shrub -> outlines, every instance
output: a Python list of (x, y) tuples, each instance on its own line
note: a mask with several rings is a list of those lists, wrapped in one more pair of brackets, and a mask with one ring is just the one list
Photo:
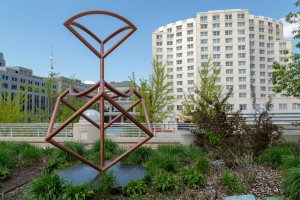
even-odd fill
[(280, 169), (285, 170), (290, 169), (288, 168), (299, 167), (300, 169), (300, 157), (295, 155), (288, 155), (282, 158), (282, 166), (281, 164)]
[(300, 167), (293, 167), (295, 168), (291, 168), (285, 171), (283, 177), (283, 191), (284, 195), (288, 197), (292, 200), (296, 200), (300, 199)]
[(239, 183), (237, 178), (236, 175), (230, 175), (228, 171), (226, 170), (220, 178), (219, 180), (222, 185), (224, 185), (229, 192), (233, 192), (244, 193), (246, 191), (244, 187), (241, 183)]
[(264, 163), (268, 166), (271, 166), (278, 167), (283, 164), (283, 159), (285, 156), (292, 155), (293, 153), (291, 150), (285, 147), (275, 146), (277, 147), (272, 147), (268, 149), (263, 152), (259, 159), (260, 161), (260, 162)]
[[(84, 145), (83, 143), (69, 142), (64, 142), (63, 145), (71, 150), (76, 153), (80, 155), (84, 155), (85, 151)], [(69, 154), (69, 153), (66, 152), (61, 150), (62, 151), (59, 151), (58, 157), (61, 158), (62, 158), (68, 161), (76, 161), (77, 159)]]
[(0, 183), (6, 180), (10, 177), (10, 173), (8, 168), (6, 167), (0, 166)]
[(142, 164), (148, 161), (153, 152), (153, 149), (150, 147), (139, 147), (128, 155), (128, 156), (123, 159), (122, 160), (123, 163), (140, 164)]
[(157, 149), (152, 155), (149, 159), (147, 163), (144, 165), (151, 171), (158, 171), (162, 170), (171, 171), (176, 171), (180, 166), (181, 165), (188, 161), (189, 161), (189, 159), (187, 155), (187, 152), (185, 147), (181, 145), (159, 145)]
[(146, 192), (147, 186), (143, 180), (138, 180), (136, 181), (129, 181), (122, 189), (123, 194), (125, 194), (129, 196), (133, 196), (132, 195), (137, 197), (142, 195)]
[(197, 159), (196, 166), (195, 166), (198, 171), (202, 173), (206, 173), (211, 171), (211, 166), (208, 159), (203, 155), (204, 156), (201, 156)]
[(64, 189), (63, 191), (62, 200), (84, 200), (91, 199), (93, 197), (94, 193), (93, 191), (89, 189), (87, 185), (83, 184), (82, 185), (74, 186), (71, 184), (67, 184)]
[(47, 175), (46, 173), (46, 175), (42, 175), (32, 181), (29, 187), (29, 193), (32, 194), (35, 199), (39, 199), (52, 200), (59, 199), (60, 195), (61, 196), (63, 189), (63, 182), (58, 175), (54, 174)]
[(95, 196), (101, 198), (105, 198), (109, 196), (113, 187), (115, 183), (115, 176), (112, 174), (114, 173), (100, 173), (99, 176), (100, 176), (92, 185), (94, 193), (95, 191)]
[(39, 148), (31, 145), (29, 146), (28, 146), (22, 149), (22, 151), (20, 151), (20, 160), (25, 163), (31, 163), (33, 161), (41, 159), (42, 155), (43, 157), (42, 149)]
[[(118, 150), (118, 144), (115, 142), (111, 140), (105, 139), (104, 143), (105, 153), (105, 159), (112, 159), (116, 154)], [(97, 155), (99, 155), (100, 147), (100, 142), (98, 139), (98, 141), (94, 143), (91, 149), (92, 154), (93, 153), (97, 153)]]
[(201, 174), (196, 170), (192, 168), (183, 168), (180, 173), (181, 176), (184, 183), (191, 188), (193, 188), (195, 189), (201, 186), (204, 186), (204, 176)]
[(179, 189), (179, 184), (175, 177), (172, 173), (163, 171), (165, 172), (162, 172), (158, 175), (153, 178), (153, 188), (158, 191), (164, 192), (171, 191), (178, 191)]
[(49, 160), (45, 165), (43, 168), (42, 173), (45, 174), (49, 174), (56, 170), (64, 169), (65, 168), (70, 166), (70, 165), (65, 159), (61, 158), (56, 158)]

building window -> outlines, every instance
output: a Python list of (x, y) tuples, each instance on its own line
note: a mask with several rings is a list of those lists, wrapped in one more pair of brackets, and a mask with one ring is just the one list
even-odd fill
[(232, 27), (232, 23), (225, 23), (225, 27)]
[(225, 63), (227, 67), (228, 66), (233, 66), (233, 61), (229, 61)]
[(245, 16), (244, 14), (237, 14), (238, 19), (242, 19), (246, 17)]
[(233, 74), (233, 69), (226, 69), (226, 74)]
[(220, 24), (218, 23), (214, 23), (213, 26), (213, 28), (219, 28), (220, 26)]
[(188, 27), (190, 28), (193, 27), (193, 23), (188, 23), (187, 26)]
[(200, 21), (207, 21), (207, 16), (200, 16)]
[(233, 39), (231, 38), (225, 38), (225, 42), (228, 43), (232, 43)]
[(206, 29), (207, 28), (207, 24), (201, 24), (200, 27), (202, 29)]
[(238, 72), (240, 74), (246, 74), (246, 69), (239, 69)]
[(187, 69), (190, 70), (194, 70), (194, 66), (187, 66)]
[(298, 109), (296, 110), (300, 109), (300, 104), (298, 103), (293, 103), (292, 105), (292, 109)]
[(214, 15), (213, 17), (212, 15), (212, 20), (217, 21), (215, 20), (220, 20), (220, 16), (218, 15)]
[(225, 35), (232, 35), (232, 30), (226, 30), (225, 33)]
[(226, 77), (226, 82), (233, 82), (233, 77)]
[(239, 77), (239, 82), (246, 82), (246, 77)]
[(229, 15), (225, 15), (225, 19), (232, 19), (232, 15), (230, 13)]
[(239, 109), (242, 110), (246, 110), (247, 108), (247, 104), (239, 104)]
[(183, 110), (183, 105), (177, 105), (177, 110)]
[(204, 31), (206, 32), (200, 32), (200, 35), (203, 36), (208, 36), (208, 32)]
[(213, 36), (219, 36), (220, 35), (220, 31), (213, 31)]
[(246, 89), (246, 85), (239, 85), (239, 89), (241, 90), (245, 90)]
[(188, 80), (187, 83), (189, 85), (193, 85), (194, 84), (194, 80)]
[(241, 98), (245, 98), (246, 97), (246, 93), (239, 93), (239, 97)]
[(189, 73), (188, 72), (187, 77), (194, 77), (194, 73)]
[(279, 110), (286, 110), (287, 108), (287, 104), (285, 103), (279, 103)]

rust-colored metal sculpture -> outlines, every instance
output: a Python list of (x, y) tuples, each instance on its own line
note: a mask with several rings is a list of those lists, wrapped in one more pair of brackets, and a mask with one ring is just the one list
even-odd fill
[[(114, 13), (98, 10), (96, 11), (90, 11), (81, 13), (74, 16), (67, 20), (64, 24), (72, 33), (96, 55), (100, 60), (100, 80), (93, 86), (83, 91), (80, 91), (72, 86), (63, 92), (57, 99), (46, 136), (45, 140), (50, 143), (99, 171), (105, 171), (111, 167), (130, 153), (153, 137), (153, 135), (147, 111), (143, 97), (134, 89), (130, 88), (124, 92), (120, 92), (107, 83), (104, 79), (104, 59), (136, 30), (136, 27), (126, 19)], [(54, 140), (53, 137), (74, 120), (77, 116), (81, 116), (99, 129), (100, 135), (100, 166), (90, 161)], [(105, 150), (104, 145), (104, 131), (122, 116), (126, 116), (131, 121), (135, 124), (147, 134), (147, 136), (135, 145), (105, 166), (104, 154)], [(107, 37), (106, 39), (102, 40), (85, 27), (74, 20), (87, 15), (106, 15), (120, 19), (127, 24)], [(60, 103), (64, 104), (74, 111), (74, 113), (58, 127), (54, 130), (54, 124)], [(104, 101), (107, 101), (120, 111), (121, 113), (106, 124), (104, 122)], [(82, 113), (96, 102), (99, 102), (100, 120), (100, 124), (97, 123), (84, 114)], [(143, 125), (131, 115), (127, 112), (138, 104), (141, 103), (145, 117), (147, 126)], [(76, 108), (65, 100), (66, 95), (70, 95), (76, 97), (86, 97), (91, 99), (79, 109)], [(120, 97), (130, 97), (135, 94), (138, 98), (138, 99), (135, 103), (131, 104), (126, 110), (113, 99)], [(100, 46), (99, 51), (96, 49), (76, 31), (73, 27), (76, 27), (85, 32), (98, 42)], [(111, 47), (105, 51), (104, 48), (105, 43), (117, 35), (126, 30), (130, 30)], [(105, 88), (114, 94), (110, 97), (105, 90)], [(96, 96), (91, 93), (96, 90), (99, 92)]]

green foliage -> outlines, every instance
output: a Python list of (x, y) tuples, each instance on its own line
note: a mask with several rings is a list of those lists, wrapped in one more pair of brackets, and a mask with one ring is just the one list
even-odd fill
[(222, 185), (224, 185), (229, 192), (233, 192), (242, 193), (246, 192), (246, 190), (242, 184), (238, 182), (236, 175), (232, 175), (226, 170), (220, 178), (219, 180)]
[(33, 162), (33, 161), (41, 159), (43, 155), (42, 150), (40, 148), (30, 145), (24, 148), (20, 151), (20, 159), (22, 162), (29, 163)]
[(181, 145), (159, 145), (156, 151), (154, 151), (154, 152), (145, 165), (150, 172), (150, 173), (162, 170), (171, 171), (175, 171), (183, 164), (189, 160), (187, 152), (185, 147)]
[[(72, 109), (65, 105), (61, 105), (58, 110), (57, 118), (57, 122), (62, 122), (69, 118), (74, 112)], [(81, 107), (86, 103), (87, 103), (87, 99), (83, 97), (79, 98), (78, 97), (74, 97), (70, 96), (71, 97), (66, 97), (64, 100), (68, 102), (68, 103), (72, 105), (76, 108), (80, 108)], [(79, 121), (80, 117), (79, 115), (78, 117), (73, 120), (72, 123), (75, 123)]]
[(140, 147), (135, 150), (122, 160), (123, 164), (124, 163), (139, 164), (137, 165), (143, 164), (148, 161), (151, 155), (153, 154), (154, 150), (150, 147), (142, 147), (144, 146)]
[(184, 108), (182, 112), (182, 115), (189, 121), (193, 120), (190, 115), (190, 112), (192, 112), (192, 105), (196, 106), (196, 109), (202, 106), (207, 106), (208, 101), (212, 101), (215, 98), (220, 98), (222, 93), (222, 87), (216, 85), (216, 81), (218, 76), (220, 73), (220, 67), (215, 66), (211, 57), (209, 60), (205, 63), (203, 67), (199, 68), (198, 69), (198, 73), (200, 78), (200, 82), (199, 85), (195, 85), (195, 91), (197, 91), (197, 93), (201, 93), (206, 99), (201, 98), (201, 96), (190, 94), (187, 96), (186, 94), (182, 104)]
[[(289, 56), (285, 64), (282, 64), (278, 62), (274, 62), (273, 65), (274, 70), (272, 73), (272, 81), (274, 86), (273, 90), (277, 93), (283, 92), (285, 95), (290, 96), (299, 96), (300, 90), (299, 73), (300, 75), (300, 55), (296, 53), (295, 53), (290, 56), (290, 54), (287, 50), (286, 53)], [(286, 22), (293, 24), (298, 24), (299, 26), (300, 20), (300, 12), (293, 13), (291, 12), (287, 14), (285, 18)], [(297, 28), (293, 30), (294, 38), (295, 39), (299, 39), (300, 37), (300, 27), (298, 26)], [(300, 1), (298, 0), (293, 4), (297, 7), (299, 7), (300, 5)], [(300, 43), (299, 41), (296, 45), (297, 48), (300, 48)]]
[(282, 141), (282, 131), (281, 131), (279, 126), (275, 124), (273, 124), (271, 117), (268, 113), (272, 111), (273, 106), (271, 97), (269, 97), (269, 100), (265, 103), (264, 108), (257, 107), (256, 104), (256, 97), (255, 88), (252, 84), (250, 85), (251, 89), (252, 107), (254, 111), (254, 119), (252, 124), (250, 124), (244, 125), (244, 130), (247, 134), (248, 135), (249, 147), (255, 156), (259, 155), (266, 149), (277, 144), (281, 141)]
[(49, 160), (44, 166), (42, 172), (44, 174), (49, 174), (57, 170), (63, 169), (68, 167), (71, 165), (63, 158), (56, 158)]
[[(172, 83), (166, 82), (167, 75), (165, 71), (165, 65), (163, 65), (155, 59), (152, 62), (152, 76), (150, 76), (148, 80), (146, 79), (140, 79), (138, 85), (133, 72), (131, 77), (129, 77), (130, 81), (129, 86), (137, 90), (144, 99), (150, 121), (154, 123), (161, 122), (166, 118), (173, 115), (171, 111), (166, 112), (164, 108), (173, 103), (175, 99), (169, 92), (168, 90), (171, 84)], [(146, 122), (145, 119), (141, 104), (140, 104), (135, 107), (137, 114), (135, 117), (142, 122)], [(135, 103), (138, 99), (136, 96), (131, 99)]]
[(261, 162), (267, 165), (267, 166), (271, 166), (278, 167), (283, 164), (283, 158), (289, 155), (293, 155), (293, 153), (291, 149), (284, 147), (276, 146), (265, 150), (262, 154), (259, 159), (260, 161)]
[(34, 199), (38, 199), (51, 200), (59, 199), (62, 193), (63, 189), (63, 182), (59, 177), (58, 175), (54, 174), (49, 174), (51, 175), (46, 174), (44, 175), (42, 175), (32, 181), (29, 187), (29, 192), (32, 196), (33, 194)]
[(286, 155), (288, 156), (284, 156), (282, 159), (282, 166), (281, 164), (280, 169), (285, 170), (289, 169), (290, 168), (296, 167), (300, 168), (300, 156), (296, 155)]
[(6, 167), (0, 166), (0, 183), (6, 180), (10, 177), (10, 173), (8, 168)]
[[(111, 159), (119, 153), (119, 148), (117, 143), (111, 140), (107, 139), (104, 140), (105, 155), (104, 155), (106, 160), (107, 159), (110, 160)], [(91, 157), (94, 162), (98, 162), (100, 161), (100, 157), (99, 153), (100, 149), (100, 142), (99, 140), (95, 142), (90, 150), (89, 154), (91, 154)]]
[(20, 90), (18, 89), (14, 96), (12, 98), (10, 94), (4, 90), (0, 96), (0, 123), (15, 123), (28, 122), (28, 119), (30, 115), (31, 111), (24, 112), (22, 109), (24, 105), (28, 95), (26, 95), (22, 94)]
[(39, 160), (43, 154), (42, 155), (43, 150), (27, 143), (23, 142), (1, 142), (0, 140), (0, 166), (3, 166), (9, 168), (13, 168), (21, 166), (23, 166), (32, 162), (32, 161)]
[(99, 198), (107, 198), (110, 194), (115, 183), (115, 176), (112, 174), (114, 173), (101, 173), (99, 174), (100, 178), (98, 179), (92, 185), (94, 193), (95, 191), (95, 196)]
[(292, 200), (296, 200), (300, 199), (300, 167), (294, 167), (285, 171), (283, 177), (283, 192), (285, 196)]
[(83, 184), (82, 185), (74, 186), (71, 184), (67, 184), (64, 189), (63, 191), (62, 200), (84, 200), (91, 199), (93, 197), (94, 193), (93, 191), (89, 189), (87, 185)]
[(179, 184), (175, 177), (172, 173), (163, 171), (164, 172), (162, 172), (154, 177), (153, 180), (153, 188), (158, 191), (163, 192), (174, 191), (178, 191), (179, 189)]
[(130, 196), (132, 196), (132, 195), (137, 197), (142, 195), (146, 192), (147, 186), (143, 180), (139, 180), (135, 181), (129, 181), (122, 189), (123, 194)]
[[(83, 143), (71, 142), (64, 142), (63, 145), (76, 153), (80, 155), (84, 155), (85, 153), (85, 148)], [(58, 157), (61, 158), (62, 158), (68, 161), (77, 161), (77, 159), (66, 152), (62, 150), (60, 151), (59, 152)]]
[(181, 176), (184, 183), (189, 187), (195, 189), (199, 187), (204, 186), (204, 176), (197, 171), (196, 169), (190, 168), (183, 168), (180, 173)]
[(197, 160), (195, 168), (200, 172), (202, 173), (206, 173), (210, 172), (212, 168), (210, 164), (208, 159), (203, 155), (204, 156), (199, 157)]

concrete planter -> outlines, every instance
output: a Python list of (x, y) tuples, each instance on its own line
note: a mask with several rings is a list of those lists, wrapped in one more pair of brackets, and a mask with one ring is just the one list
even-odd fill
[(189, 145), (194, 144), (194, 142), (196, 139), (196, 135), (192, 133), (184, 133), (180, 134), (180, 143), (185, 146)]

